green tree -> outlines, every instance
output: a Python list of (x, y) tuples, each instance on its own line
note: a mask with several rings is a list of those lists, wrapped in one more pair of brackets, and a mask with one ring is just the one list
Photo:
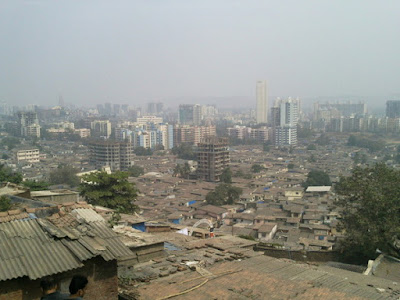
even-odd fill
[(79, 186), (79, 191), (81, 196), (85, 197), (88, 202), (94, 205), (97, 205), (114, 209), (118, 212), (123, 213), (131, 213), (135, 211), (136, 207), (133, 202), (136, 200), (137, 194), (137, 190), (134, 184), (128, 181), (128, 173), (119, 171), (112, 174), (108, 174), (105, 172), (98, 172), (85, 175), (82, 178), (83, 180)]
[(355, 164), (356, 164), (360, 163), (361, 159), (360, 153), (359, 152), (355, 152), (353, 157), (352, 158)]
[(7, 160), (9, 157), (7, 154), (3, 153), (1, 158), (5, 160)]
[(11, 201), (7, 196), (3, 195), (0, 198), (0, 212), (2, 212), (10, 210), (12, 207)]
[(173, 172), (173, 176), (175, 176), (175, 177), (181, 174), (181, 165), (179, 164), (177, 164), (174, 169)]
[(307, 150), (317, 150), (317, 148), (315, 144), (310, 144), (307, 146)]
[(309, 159), (309, 162), (316, 162), (316, 158), (314, 154), (312, 154)]
[(394, 245), (396, 240), (400, 239), (400, 203), (399, 199), (400, 195), (400, 171), (387, 167), (383, 162), (370, 167), (358, 167), (354, 169), (350, 177), (341, 177), (335, 189), (340, 197), (337, 203), (342, 209), (342, 216), (340, 224), (344, 230), (345, 238), (340, 244), (342, 254), (345, 261), (349, 261), (353, 263), (366, 264), (369, 259), (374, 259), (378, 255), (376, 249), (393, 256), (400, 257), (400, 249)]
[(368, 160), (368, 158), (366, 154), (364, 154), (366, 153), (362, 154), (361, 158), (361, 162), (362, 164), (366, 164)]
[(9, 150), (11, 150), (15, 148), (15, 147), (21, 143), (19, 139), (14, 137), (4, 137), (1, 141), (0, 145), (2, 148), (6, 148), (5, 147)]
[(18, 184), (22, 182), (23, 178), (21, 174), (19, 173), (14, 172), (8, 167), (2, 164), (0, 164), (0, 182), (10, 182)]
[(236, 171), (233, 175), (235, 177), (241, 177), (245, 176), (245, 172), (244, 174), (243, 170), (240, 169)]
[(265, 169), (264, 167), (259, 164), (253, 164), (251, 167), (251, 171), (254, 173), (258, 173)]
[(175, 176), (179, 176), (178, 175), (182, 178), (188, 179), (191, 172), (190, 166), (187, 162), (183, 165), (179, 164), (176, 165), (173, 175)]
[(232, 186), (233, 185), (222, 183), (217, 186), (214, 191), (210, 191), (206, 196), (206, 200), (208, 204), (216, 205), (218, 206), (230, 204), (234, 204), (235, 201), (239, 200), (240, 196), (243, 192), (241, 188)]
[(151, 149), (150, 148), (146, 148), (139, 146), (141, 147), (137, 147), (134, 149), (134, 153), (138, 156), (151, 156), (153, 153)]
[(265, 152), (269, 152), (271, 148), (271, 144), (272, 144), (270, 140), (266, 141), (263, 145), (263, 151)]
[(156, 144), (155, 148), (154, 146), (154, 151), (158, 151), (165, 150), (165, 149), (164, 145), (160, 144)]
[(295, 165), (293, 163), (289, 163), (288, 166), (287, 166), (289, 170), (290, 170), (294, 169)]
[(22, 185), (30, 189), (30, 191), (37, 191), (44, 190), (48, 190), (50, 183), (49, 183), (45, 181), (41, 181), (27, 180), (22, 182)]
[(311, 129), (307, 128), (303, 128), (299, 125), (297, 125), (297, 134), (298, 138), (308, 138), (312, 137), (313, 133), (313, 131)]
[(187, 161), (186, 163), (185, 161), (185, 163), (182, 167), (181, 165), (180, 172), (180, 176), (183, 178), (188, 179), (191, 171), (190, 166)]
[(132, 167), (128, 168), (128, 172), (129, 176), (136, 177), (138, 177), (144, 174), (144, 168), (139, 166), (133, 165)]
[(327, 134), (322, 134), (317, 138), (316, 143), (319, 145), (329, 145), (330, 143), (330, 139)]
[(323, 171), (319, 170), (312, 170), (308, 173), (306, 181), (303, 183), (303, 187), (307, 188), (309, 186), (331, 186), (332, 183), (331, 182), (329, 175)]
[(230, 168), (228, 167), (229, 168), (225, 168), (222, 173), (220, 177), (220, 180), (221, 182), (229, 184), (232, 183), (232, 173)]
[(77, 169), (71, 166), (64, 164), (60, 164), (57, 169), (53, 170), (50, 174), (49, 182), (52, 184), (65, 184), (69, 185), (73, 187), (77, 186), (80, 182), (80, 181), (79, 177), (75, 174), (79, 173)]
[(385, 142), (383, 141), (369, 139), (365, 137), (356, 136), (354, 135), (350, 135), (347, 145), (350, 146), (354, 146), (368, 149), (370, 152), (374, 152), (382, 150), (385, 146)]
[(179, 158), (187, 160), (196, 160), (196, 155), (193, 151), (193, 147), (191, 145), (184, 143), (182, 145), (176, 146), (171, 149), (171, 152)]

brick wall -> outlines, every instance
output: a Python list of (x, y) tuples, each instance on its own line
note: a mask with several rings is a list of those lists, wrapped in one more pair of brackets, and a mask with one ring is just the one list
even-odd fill
[[(84, 267), (59, 274), (55, 276), (60, 283), (61, 292), (69, 294), (68, 288), (71, 278), (76, 274), (87, 276), (89, 281), (88, 287), (86, 292), (85, 299), (108, 300), (118, 299), (117, 261), (116, 260), (105, 262), (102, 258), (98, 257), (85, 262)], [(30, 280), (26, 277), (22, 278), (0, 282), (0, 300), (37, 300), (41, 298), (40, 280)]]
[(264, 251), (265, 256), (271, 256), (277, 258), (284, 258), (293, 260), (297, 261), (301, 261), (308, 262), (306, 261), (322, 262), (335, 261), (339, 261), (339, 257), (338, 252), (334, 251), (294, 251), (278, 249), (268, 249), (264, 247), (256, 247), (255, 250), (258, 251)]

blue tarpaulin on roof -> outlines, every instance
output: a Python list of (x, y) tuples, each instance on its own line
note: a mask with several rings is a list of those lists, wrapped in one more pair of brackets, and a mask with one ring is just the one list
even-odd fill
[(264, 191), (269, 190), (271, 188), (267, 187), (264, 187)]
[(191, 200), (193, 201), (189, 201), (188, 204), (188, 205), (192, 205), (192, 204), (196, 203), (196, 200)]
[(139, 230), (143, 232), (145, 232), (146, 231), (145, 222), (140, 222), (142, 223), (137, 223), (132, 225), (132, 228)]

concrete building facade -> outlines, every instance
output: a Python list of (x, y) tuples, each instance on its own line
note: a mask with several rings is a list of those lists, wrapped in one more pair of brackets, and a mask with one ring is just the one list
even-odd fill
[(274, 140), (275, 145), (279, 146), (296, 145), (297, 143), (297, 127), (298, 119), (299, 99), (294, 99), (290, 98), (282, 100), (278, 98), (273, 109), (272, 108)]
[(219, 181), (223, 170), (229, 166), (230, 159), (228, 147), (228, 138), (207, 137), (201, 141), (198, 145), (197, 156), (198, 161), (198, 165), (197, 174), (200, 179), (207, 181)]
[(94, 165), (98, 169), (105, 167), (110, 167), (112, 171), (125, 171), (134, 164), (134, 156), (132, 144), (127, 142), (98, 141), (94, 141), (89, 144), (89, 153), (90, 163)]
[(264, 80), (260, 80), (262, 81), (257, 81), (256, 86), (256, 121), (258, 124), (261, 123), (267, 123), (268, 121), (268, 99), (267, 82)]

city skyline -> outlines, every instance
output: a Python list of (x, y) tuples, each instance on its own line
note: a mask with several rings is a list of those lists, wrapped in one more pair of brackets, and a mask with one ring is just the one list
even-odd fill
[(103, 1), (79, 3), (62, 2), (27, 2), (3, 1), (0, 5), (0, 34), (5, 42), (0, 50), (0, 64), (4, 71), (0, 76), (0, 100), (19, 105), (27, 104), (50, 105), (57, 103), (61, 94), (66, 103), (92, 105), (105, 102), (138, 104), (148, 102), (161, 102), (176, 106), (180, 103), (195, 103), (240, 106), (255, 99), (254, 82), (262, 77), (269, 82), (271, 100), (274, 96), (307, 98), (329, 96), (340, 99), (347, 94), (366, 98), (373, 107), (392, 99), (399, 99), (399, 61), (396, 57), (400, 49), (397, 33), (400, 23), (396, 13), (400, 7), (396, 0), (379, 3), (355, 1), (344, 5), (339, 2), (321, 1), (317, 3), (310, 1), (279, 3), (210, 2), (186, 3), (171, 0), (160, 3), (153, 1), (143, 3), (136, 1), (114, 3)]

